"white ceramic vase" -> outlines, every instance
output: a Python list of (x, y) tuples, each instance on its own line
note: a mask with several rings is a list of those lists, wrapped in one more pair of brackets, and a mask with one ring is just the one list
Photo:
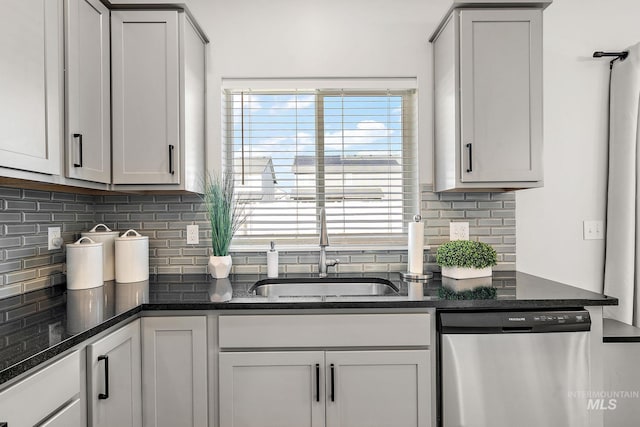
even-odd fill
[(466, 267), (450, 267), (442, 266), (442, 276), (451, 278), (456, 279), (465, 279), (483, 277), (490, 277), (492, 274), (492, 267), (481, 268), (481, 269)]
[(213, 255), (209, 257), (208, 270), (213, 278), (220, 279), (227, 278), (230, 272), (232, 264), (232, 259), (230, 255), (222, 256), (213, 256)]

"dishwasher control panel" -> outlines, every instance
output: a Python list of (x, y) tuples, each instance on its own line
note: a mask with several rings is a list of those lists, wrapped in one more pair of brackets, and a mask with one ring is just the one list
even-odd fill
[(570, 314), (565, 313), (561, 313), (557, 314), (553, 312), (548, 312), (550, 313), (544, 314), (532, 315), (532, 322), (548, 322), (561, 324), (564, 323), (578, 323), (587, 322), (590, 320), (588, 312), (585, 314), (570, 313)]
[(439, 314), (439, 329), (441, 333), (517, 333), (570, 332), (589, 331), (591, 324), (589, 312), (585, 310), (570, 310), (550, 311), (520, 311), (498, 312), (494, 311), (484, 312), (447, 312)]

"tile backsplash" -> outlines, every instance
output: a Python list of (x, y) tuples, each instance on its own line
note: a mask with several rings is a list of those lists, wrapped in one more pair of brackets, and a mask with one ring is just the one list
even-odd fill
[(91, 227), (95, 217), (93, 196), (75, 194), (0, 187), (0, 299), (64, 282), (63, 269), (65, 258), (62, 250), (51, 251), (47, 249), (47, 229), (51, 226), (61, 227), (63, 240), (70, 243), (78, 233)]
[[(126, 195), (120, 194), (95, 196), (0, 187), (0, 299), (64, 282), (63, 270), (65, 259), (63, 250), (47, 251), (47, 227), (60, 225), (65, 243), (73, 242), (81, 231), (87, 230), (97, 223), (104, 223), (113, 229), (123, 231), (133, 228), (150, 237), (150, 272), (157, 274), (173, 274), (204, 273), (208, 262), (210, 229), (200, 197), (196, 195)], [(449, 239), (449, 221), (469, 221), (471, 238), (492, 244), (498, 253), (499, 269), (514, 269), (516, 248), (515, 235), (515, 193), (433, 193), (430, 187), (423, 186), (421, 196), (421, 213), (425, 222), (425, 242), (431, 246), (431, 251), (424, 254), (428, 269), (435, 269), (435, 248)], [(338, 272), (399, 271), (406, 269), (407, 257), (406, 250), (346, 251), (332, 254), (329, 246), (330, 255), (341, 259)], [(288, 272), (317, 272), (317, 251), (280, 252), (280, 270)], [(232, 253), (235, 272), (266, 273), (266, 252), (242, 252)], [(193, 223), (200, 225), (200, 245), (186, 245), (186, 226)]]

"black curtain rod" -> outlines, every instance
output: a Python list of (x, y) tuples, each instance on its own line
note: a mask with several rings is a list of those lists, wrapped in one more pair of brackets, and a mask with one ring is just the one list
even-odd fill
[(616, 57), (622, 59), (626, 59), (629, 53), (628, 51), (614, 52), (609, 52), (597, 51), (593, 53), (593, 57), (595, 58), (604, 57)]
[(610, 62), (610, 69), (612, 69), (613, 65), (616, 60), (622, 60), (626, 59), (629, 53), (628, 51), (612, 52), (596, 51), (592, 54), (594, 58), (607, 57), (614, 57)]

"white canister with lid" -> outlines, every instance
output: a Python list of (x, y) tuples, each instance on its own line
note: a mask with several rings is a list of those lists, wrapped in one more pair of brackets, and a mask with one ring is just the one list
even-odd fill
[[(104, 224), (98, 224), (87, 232), (82, 232), (81, 237), (90, 237), (94, 242), (103, 242), (103, 281), (111, 281), (115, 279), (115, 238), (119, 236), (119, 231), (113, 231)], [(103, 227), (104, 231), (98, 230), (99, 227)]]
[(143, 236), (133, 229), (130, 229), (115, 239), (115, 282), (126, 283), (148, 280), (149, 276), (149, 241), (148, 236)]
[(99, 242), (94, 242), (90, 237), (82, 237), (74, 243), (66, 244), (67, 270), (67, 288), (75, 290), (87, 289), (97, 287), (103, 285), (103, 243)]

